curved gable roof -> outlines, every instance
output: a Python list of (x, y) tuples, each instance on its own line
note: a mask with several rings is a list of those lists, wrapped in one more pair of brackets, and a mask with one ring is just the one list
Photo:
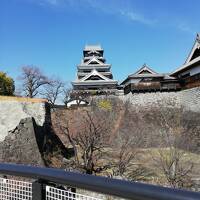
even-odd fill
[(191, 51), (190, 52), (185, 62), (185, 64), (188, 63), (194, 59), (200, 56), (200, 33), (198, 33), (195, 40), (194, 44)]
[(82, 81), (87, 81), (90, 77), (95, 76), (99, 76), (101, 80), (104, 80), (109, 81), (110, 79), (101, 74), (96, 70), (94, 70), (96, 69), (92, 70), (92, 72), (85, 76), (81, 79), (79, 80)]
[(148, 73), (146, 74), (159, 74), (153, 70), (145, 64), (139, 69), (139, 70), (134, 73), (130, 75), (130, 77), (133, 76), (141, 74), (145, 74), (143, 72), (147, 73), (146, 72)]
[(100, 65), (105, 64), (99, 60), (95, 57), (91, 58), (87, 63), (84, 64), (88, 65), (93, 63), (91, 62), (95, 62), (95, 63)]

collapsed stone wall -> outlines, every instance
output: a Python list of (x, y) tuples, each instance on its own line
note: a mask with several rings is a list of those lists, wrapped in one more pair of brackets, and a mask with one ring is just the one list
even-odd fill
[(0, 162), (8, 162), (26, 164), (43, 166), (54, 167), (62, 167), (62, 159), (68, 159), (73, 152), (69, 153), (67, 148), (63, 144), (52, 128), (51, 119), (50, 106), (45, 100), (41, 99), (15, 98), (17, 97), (4, 97), (0, 96)]
[(195, 112), (200, 112), (200, 87), (196, 87), (198, 88), (194, 88), (176, 92), (161, 92), (141, 93), (136, 93), (134, 94), (130, 93), (126, 95), (118, 97), (125, 102), (125, 101), (129, 101), (136, 109), (140, 109), (141, 107), (149, 110), (153, 107), (163, 106), (168, 107), (175, 107), (179, 108), (182, 107), (186, 110), (192, 111)]
[(37, 101), (24, 98), (20, 98), (8, 97), (6, 98), (0, 97), (0, 141), (3, 141), (10, 131), (14, 129), (19, 123), (21, 119), (24, 119), (29, 117), (33, 117), (36, 122), (37, 126), (42, 126), (50, 120), (50, 115), (48, 107), (48, 104), (43, 100), (39, 100)]
[(0, 142), (0, 162), (10, 162), (28, 164), (39, 166), (44, 166), (45, 164), (42, 157), (42, 141), (44, 141), (43, 137), (44, 139), (45, 132), (41, 130), (36, 130), (38, 129), (33, 118), (27, 118), (21, 120), (18, 126), (7, 135), (3, 142)]

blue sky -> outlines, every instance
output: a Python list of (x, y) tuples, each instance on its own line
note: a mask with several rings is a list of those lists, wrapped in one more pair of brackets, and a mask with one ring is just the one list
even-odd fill
[(158, 72), (170, 72), (181, 65), (185, 60), (192, 47), (197, 32), (200, 32), (200, 14), (199, 10), (200, 4), (200, 0), (93, 0), (0, 0), (0, 71), (4, 71), (16, 79), (20, 72), (20, 67), (24, 65), (32, 65), (39, 66), (46, 73), (50, 76), (54, 75), (60, 77), (65, 81), (71, 81), (75, 79), (76, 65), (79, 64), (82, 56), (82, 50), (85, 44), (101, 44), (105, 51), (105, 55), (107, 62), (112, 64), (112, 71), (116, 80), (122, 81), (128, 74), (132, 73), (145, 63)]

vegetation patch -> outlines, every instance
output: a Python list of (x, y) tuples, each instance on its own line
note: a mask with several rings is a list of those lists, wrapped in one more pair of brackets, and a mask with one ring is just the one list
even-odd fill
[(111, 101), (106, 99), (101, 99), (103, 100), (98, 101), (98, 106), (99, 108), (104, 109), (110, 111), (112, 110), (112, 105)]

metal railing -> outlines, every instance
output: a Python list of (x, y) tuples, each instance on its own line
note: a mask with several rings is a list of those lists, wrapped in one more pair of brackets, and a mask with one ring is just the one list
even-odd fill
[(28, 182), (20, 181), (11, 179), (1, 178), (0, 179), (0, 200), (13, 199), (19, 200), (24, 199), (31, 200), (32, 198), (32, 183)]
[(45, 199), (48, 200), (77, 200), (102, 200), (99, 198), (94, 197), (87, 195), (79, 194), (78, 192), (74, 192), (69, 189), (61, 189), (51, 186), (44, 184), (43, 185), (36, 182), (30, 183), (32, 182), (13, 180), (15, 179), (0, 178), (0, 200), (37, 200)]
[(101, 200), (100, 198), (96, 198), (91, 196), (80, 194), (76, 192), (73, 192), (69, 190), (65, 190), (56, 188), (51, 186), (46, 186), (46, 200), (57, 200), (57, 199), (61, 200), (65, 199), (72, 200)]
[[(59, 169), (45, 168), (21, 165), (11, 164), (0, 164), (0, 174), (5, 175), (18, 176), (38, 180), (32, 183), (4, 178), (0, 178), (0, 200), (15, 200), (22, 199), (45, 200), (43, 199), (52, 200), (75, 200), (79, 199), (86, 200), (99, 200), (99, 198), (92, 197), (85, 195), (79, 194), (72, 188), (78, 188), (108, 195), (111, 195), (123, 198), (137, 200), (200, 200), (200, 193), (196, 192), (187, 191), (168, 188), (146, 184), (126, 181), (108, 178), (82, 174), (64, 171)], [(52, 183), (60, 184), (69, 186), (73, 189), (71, 190), (64, 188), (58, 188), (52, 185)]]

